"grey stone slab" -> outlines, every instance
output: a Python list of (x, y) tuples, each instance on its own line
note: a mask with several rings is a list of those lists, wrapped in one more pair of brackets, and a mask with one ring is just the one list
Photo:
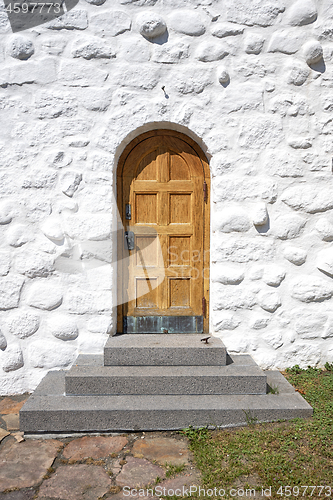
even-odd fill
[(75, 366), (67, 373), (65, 386), (67, 395), (115, 395), (138, 394), (144, 395), (163, 394), (249, 394), (266, 394), (266, 374), (257, 366), (232, 364), (225, 366), (106, 366), (102, 367), (88, 366)]
[(228, 395), (220, 396), (125, 396), (40, 396), (28, 401), (20, 411), (21, 430), (26, 433), (51, 432), (123, 431), (154, 430), (171, 430), (184, 428), (190, 425), (197, 426), (211, 425), (225, 427), (240, 425), (245, 425), (249, 420), (268, 421), (301, 417), (308, 417), (312, 415), (312, 410), (308, 403), (297, 393), (284, 395), (246, 395), (232, 396)]
[(226, 365), (226, 349), (221, 340), (215, 337), (211, 337), (208, 344), (201, 342), (201, 338), (205, 337), (205, 335), (173, 335), (141, 334), (139, 335), (131, 334), (119, 335), (109, 338), (104, 348), (104, 364), (107, 366), (133, 366), (170, 365), (174, 366), (185, 365)]
[(103, 354), (80, 354), (77, 358), (74, 364), (75, 365), (80, 365), (99, 366), (103, 366), (104, 362), (104, 358)]
[(279, 394), (290, 394), (295, 393), (295, 389), (294, 388), (279, 371), (275, 371), (273, 370), (271, 371), (268, 370), (263, 372), (267, 375), (267, 382), (268, 388), (272, 388), (273, 390), (277, 389)]

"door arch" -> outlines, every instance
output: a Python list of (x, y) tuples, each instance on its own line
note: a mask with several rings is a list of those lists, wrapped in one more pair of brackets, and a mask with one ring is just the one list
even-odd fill
[(117, 333), (200, 333), (209, 331), (209, 289), (210, 179), (208, 162), (200, 147), (189, 137), (176, 131), (159, 129), (142, 134), (133, 140), (124, 150), (119, 160), (117, 172), (117, 202), (120, 219), (120, 227), (118, 231), (118, 263), (117, 290), (118, 296)]

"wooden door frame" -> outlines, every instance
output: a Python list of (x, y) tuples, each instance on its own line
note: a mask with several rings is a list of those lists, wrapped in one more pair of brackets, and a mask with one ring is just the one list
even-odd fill
[[(195, 141), (185, 134), (169, 129), (158, 129), (141, 134), (134, 139), (126, 146), (119, 159), (117, 169), (117, 200), (118, 212), (122, 222), (124, 219), (123, 188), (123, 169), (127, 158), (130, 153), (137, 145), (146, 140), (153, 137), (164, 136), (166, 135), (175, 137), (183, 141), (191, 147), (201, 161), (203, 167), (204, 179), (207, 187), (206, 192), (205, 212), (204, 221), (203, 237), (204, 245), (204, 260), (203, 264), (204, 276), (203, 282), (205, 303), (204, 326), (204, 332), (209, 334), (209, 308), (210, 270), (210, 171), (208, 161), (205, 155), (199, 145)], [(117, 232), (117, 305), (117, 333), (123, 333), (123, 301), (119, 300), (122, 295), (122, 276), (123, 272), (122, 268), (123, 240), (124, 236), (123, 231), (123, 225)]]

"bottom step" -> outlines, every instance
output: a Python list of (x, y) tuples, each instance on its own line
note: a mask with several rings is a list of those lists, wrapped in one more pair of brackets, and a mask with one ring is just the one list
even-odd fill
[(108, 396), (64, 396), (65, 372), (49, 372), (20, 411), (20, 428), (25, 434), (129, 431), (175, 430), (193, 426), (202, 426), (209, 425), (221, 427), (230, 427), (244, 425), (251, 422), (261, 422), (312, 416), (312, 408), (293, 388), (278, 371), (274, 371), (266, 371), (268, 384), (278, 390), (278, 394), (254, 395), (194, 395)]

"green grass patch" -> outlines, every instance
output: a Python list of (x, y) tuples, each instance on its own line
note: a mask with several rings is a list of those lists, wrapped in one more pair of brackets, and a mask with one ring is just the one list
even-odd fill
[[(286, 377), (310, 404), (314, 410), (313, 418), (263, 424), (257, 424), (248, 418), (249, 427), (211, 431), (206, 428), (197, 429), (191, 428), (182, 431), (190, 439), (190, 448), (194, 454), (196, 465), (202, 474), (202, 487), (206, 492), (215, 488), (225, 490), (224, 495), (198, 494), (192, 494), (191, 498), (209, 499), (224, 498), (253, 498), (253, 489), (255, 489), (258, 499), (262, 487), (266, 489), (271, 487), (271, 499), (300, 498), (333, 498), (333, 365), (328, 365), (325, 370), (310, 368), (304, 370), (297, 366), (287, 370)], [(322, 491), (318, 488), (305, 490), (302, 486), (323, 486)], [(292, 490), (284, 490), (287, 485)]]

